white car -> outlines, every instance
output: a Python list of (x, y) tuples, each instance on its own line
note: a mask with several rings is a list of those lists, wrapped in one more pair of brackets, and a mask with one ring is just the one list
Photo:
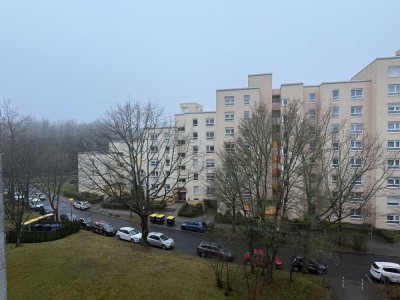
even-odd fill
[(88, 209), (92, 206), (91, 205), (88, 201), (75, 201), (73, 205), (75, 208), (83, 210)]
[(388, 281), (389, 282), (396, 282), (400, 283), (400, 264), (388, 262), (374, 262), (371, 266), (370, 273), (374, 278), (384, 283), (387, 279)]
[(117, 239), (125, 240), (129, 241), (133, 243), (140, 243), (141, 237), (142, 239), (142, 234), (136, 229), (132, 227), (122, 227), (117, 231), (116, 236)]
[(43, 205), (42, 201), (41, 200), (37, 198), (32, 198), (34, 199), (29, 199), (29, 207), (34, 210), (40, 210), (40, 207), (44, 206)]
[(171, 249), (174, 247), (174, 243), (173, 239), (170, 238), (164, 234), (159, 232), (149, 232), (147, 239), (148, 246), (149, 245), (159, 247), (163, 249)]

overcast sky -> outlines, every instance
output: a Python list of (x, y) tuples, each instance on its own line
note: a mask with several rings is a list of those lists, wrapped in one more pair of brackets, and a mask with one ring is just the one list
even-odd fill
[(127, 99), (154, 100), (163, 105), (172, 113), (180, 113), (179, 102), (197, 102), (203, 105), (205, 110), (215, 110), (215, 89), (247, 87), (247, 74), (273, 73), (273, 86), (278, 89), (282, 83), (300, 82), (309, 85), (330, 81), (347, 80), (377, 57), (393, 56), (395, 51), (400, 49), (400, 0), (377, 1), (363, 0), (341, 1), (277, 1), (227, 1), (208, 0), (196, 1), (152, 1), (116, 0), (110, 1), (0, 0), (0, 98), (12, 100), (22, 113), (54, 121), (70, 119), (85, 122), (92, 121), (104, 113), (113, 104)]

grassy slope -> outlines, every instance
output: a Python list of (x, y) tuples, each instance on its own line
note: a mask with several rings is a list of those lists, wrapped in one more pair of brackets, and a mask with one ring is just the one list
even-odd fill
[[(146, 250), (141, 247), (99, 235), (82, 231), (64, 239), (48, 243), (34, 244), (24, 244), (21, 248), (16, 248), (12, 245), (7, 245), (7, 274), (9, 299), (166, 299), (226, 299), (222, 291), (216, 287), (213, 273), (208, 260), (176, 254), (174, 251), (164, 251), (156, 249)], [(276, 272), (276, 279), (266, 292), (268, 299), (322, 299), (325, 291), (318, 277), (314, 276), (297, 276), (295, 284), (288, 288), (287, 273), (281, 272)]]

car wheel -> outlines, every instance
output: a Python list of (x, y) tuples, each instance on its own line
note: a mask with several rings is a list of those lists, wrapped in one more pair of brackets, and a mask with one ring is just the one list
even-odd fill
[(107, 232), (102, 233), (106, 236), (107, 234)]
[(205, 252), (201, 252), (201, 257), (205, 257), (203, 258), (207, 257), (207, 254)]
[(298, 266), (294, 266), (293, 269), (294, 272), (299, 272), (300, 270)]
[(320, 269), (317, 269), (317, 274), (319, 275), (323, 275), (324, 274), (324, 270)]
[(136, 242), (134, 241), (136, 240), (132, 239), (129, 241), (134, 244)]
[(120, 236), (118, 235), (116, 236), (117, 240), (120, 240)]
[(166, 250), (166, 246), (164, 245), (162, 245), (161, 248), (162, 250)]

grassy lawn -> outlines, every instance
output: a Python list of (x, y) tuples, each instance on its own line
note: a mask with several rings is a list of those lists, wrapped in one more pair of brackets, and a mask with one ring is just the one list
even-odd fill
[[(214, 275), (210, 266), (210, 260), (191, 256), (180, 255), (173, 251), (164, 251), (152, 248), (149, 251), (139, 246), (88, 232), (81, 231), (66, 238), (48, 243), (34, 244), (24, 244), (19, 249), (11, 245), (6, 245), (8, 293), (9, 299), (192, 299), (243, 299), (240, 295), (240, 283), (236, 287), (237, 291), (230, 297), (224, 296), (224, 292), (216, 287)], [(265, 299), (326, 299), (328, 293), (319, 277), (296, 274), (294, 283), (289, 285), (287, 272), (275, 272), (274, 282), (265, 289)], [(233, 267), (238, 269), (243, 267), (234, 265)]]

